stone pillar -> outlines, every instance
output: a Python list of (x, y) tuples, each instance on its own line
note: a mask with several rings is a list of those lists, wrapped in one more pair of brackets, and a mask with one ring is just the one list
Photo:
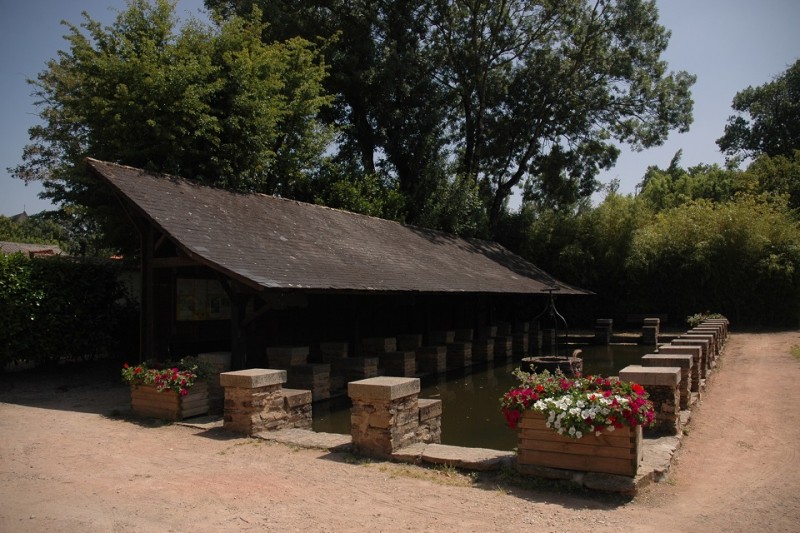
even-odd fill
[(510, 357), (512, 355), (513, 345), (513, 340), (511, 336), (505, 336), (499, 335), (493, 339), (494, 343), (494, 359), (502, 359)]
[(431, 331), (428, 336), (429, 338), (428, 345), (439, 346), (444, 346), (455, 341), (455, 331), (451, 330), (439, 330), (435, 331)]
[(197, 360), (209, 366), (211, 372), (208, 381), (209, 412), (215, 414), (222, 413), (224, 409), (224, 390), (220, 383), (219, 375), (224, 372), (231, 371), (231, 352), (211, 352), (198, 354)]
[(472, 365), (472, 342), (454, 342), (447, 344), (446, 352), (447, 354), (447, 370), (455, 370), (464, 368)]
[(441, 443), (441, 427), (442, 401), (433, 399), (418, 399), (419, 415), (419, 427), (416, 434), (417, 442), (432, 444), (437, 444)]
[(416, 365), (419, 372), (431, 374), (440, 374), (446, 372), (447, 362), (447, 348), (444, 346), (429, 346), (419, 348), (416, 352)]
[(320, 343), (320, 351), (323, 363), (330, 365), (330, 392), (332, 396), (344, 392), (346, 381), (346, 371), (347, 365), (346, 361), (349, 353), (349, 343), (342, 341), (328, 341)]
[(475, 339), (472, 344), (472, 359), (476, 362), (486, 362), (494, 360), (494, 339)]
[(613, 333), (613, 319), (596, 319), (594, 328), (595, 334), (595, 344), (602, 345), (606, 345), (611, 342)]
[(223, 429), (252, 436), (262, 431), (283, 428), (287, 417), (284, 407), (284, 397), (282, 393), (282, 384), (286, 382), (286, 370), (255, 369), (221, 373), (220, 382), (225, 391)]
[(718, 328), (710, 326), (699, 326), (687, 331), (687, 335), (710, 335), (713, 337), (714, 355), (715, 360), (720, 354), (723, 345), (720, 332)]
[(299, 389), (306, 389), (311, 390), (313, 402), (330, 398), (330, 382), (331, 364), (308, 364), (306, 365), (294, 365), (288, 369), (288, 382), (291, 387)]
[(679, 411), (680, 401), (679, 385), (681, 377), (681, 369), (677, 367), (645, 367), (637, 365), (630, 365), (620, 371), (619, 378), (623, 381), (637, 383), (644, 387), (653, 403), (655, 412), (654, 423), (651, 427), (644, 429), (645, 433), (663, 433), (673, 435), (678, 434), (681, 429), (681, 424)]
[(645, 354), (641, 360), (644, 367), (678, 367), (681, 369), (680, 390), (680, 409), (685, 410), (689, 409), (691, 402), (691, 392), (693, 356), (689, 354)]
[(692, 331), (688, 331), (679, 337), (681, 339), (704, 339), (708, 341), (708, 348), (707, 361), (709, 369), (713, 368), (717, 355), (717, 350), (715, 336), (710, 333), (697, 333)]
[(373, 337), (362, 339), (362, 345), (365, 355), (369, 357), (376, 357), (381, 354), (393, 352), (397, 352), (397, 342), (396, 337)]
[(355, 381), (374, 377), (378, 376), (379, 357), (354, 357), (345, 360), (346, 368), (345, 378), (347, 382)]
[(645, 318), (644, 321), (642, 331), (641, 344), (655, 346), (657, 345), (660, 331), (660, 318)]
[(671, 344), (659, 346), (657, 353), (667, 355), (679, 355), (683, 354), (692, 356), (692, 364), (690, 378), (690, 392), (698, 394), (698, 399), (702, 389), (701, 373), (702, 357), (701, 358), (702, 350), (701, 346), (693, 345), (678, 345)]
[(308, 429), (312, 429), (312, 392), (309, 390), (285, 389), (280, 389), (284, 400), (284, 410), (286, 414), (286, 422), (285, 427), (291, 428)]
[(722, 332), (723, 342), (726, 342), (729, 334), (729, 321), (726, 319), (707, 319), (703, 321), (702, 325), (711, 325), (720, 327)]
[(709, 342), (707, 339), (691, 338), (686, 338), (682, 336), (672, 340), (670, 344), (677, 346), (698, 346), (701, 348), (700, 375), (701, 379), (706, 379), (710, 367), (709, 352)]
[(383, 370), (384, 375), (406, 377), (413, 377), (416, 373), (416, 355), (415, 351), (397, 351), (379, 355), (379, 362), (380, 366)]
[(292, 366), (300, 365), (304, 365), (308, 363), (309, 347), (305, 346), (278, 346), (276, 347), (267, 347), (266, 352), (269, 367), (276, 369), (282, 369), (286, 370)]
[(378, 377), (364, 380), (348, 383), (348, 393), (353, 405), (351, 411), (351, 431), (353, 451), (358, 454), (381, 458), (389, 458), (395, 451), (417, 442), (419, 427), (419, 413), (418, 394), (420, 390), (420, 380), (416, 378), (386, 377)]

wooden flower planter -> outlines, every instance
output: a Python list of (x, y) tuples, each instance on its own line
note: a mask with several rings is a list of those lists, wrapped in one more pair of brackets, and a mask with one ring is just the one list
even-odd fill
[(642, 455), (642, 431), (640, 426), (633, 429), (626, 426), (600, 436), (586, 435), (577, 440), (559, 434), (545, 425), (545, 417), (539, 413), (526, 411), (519, 422), (519, 440), (517, 462), (523, 471), (526, 465), (590, 472), (614, 474), (635, 477)]
[(151, 417), (169, 420), (181, 420), (188, 417), (209, 413), (208, 387), (206, 382), (198, 382), (189, 388), (187, 396), (180, 396), (177, 392), (170, 390), (158, 392), (155, 386), (140, 384), (131, 386), (131, 402), (133, 414), (144, 417)]

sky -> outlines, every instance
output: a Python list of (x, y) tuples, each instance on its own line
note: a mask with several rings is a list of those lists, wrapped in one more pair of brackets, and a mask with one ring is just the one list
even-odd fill
[[(681, 166), (725, 162), (714, 141), (722, 135), (728, 117), (732, 114), (731, 103), (735, 94), (746, 87), (763, 85), (782, 73), (800, 57), (800, 0), (657, 0), (661, 23), (673, 33), (664, 57), (672, 71), (684, 70), (698, 77), (693, 89), (694, 121), (689, 132), (681, 135), (674, 131), (663, 146), (636, 153), (624, 146), (616, 167), (599, 175), (602, 183), (618, 178), (622, 194), (633, 193), (649, 165), (666, 168), (677, 151), (682, 150)], [(26, 81), (45, 69), (47, 61), (57, 56), (58, 50), (67, 48), (63, 19), (77, 25), (82, 21), (81, 12), (86, 11), (95, 19), (107, 24), (113, 22), (117, 10), (124, 9), (125, 0), (0, 0), (0, 150), (0, 215), (10, 216), (25, 211), (30, 215), (53, 207), (49, 202), (38, 198), (41, 188), (37, 183), (28, 184), (11, 177), (7, 169), (21, 163), (24, 146), (29, 143), (28, 129), (39, 122), (31, 87)], [(203, 0), (178, 0), (177, 12), (180, 17), (200, 13)]]

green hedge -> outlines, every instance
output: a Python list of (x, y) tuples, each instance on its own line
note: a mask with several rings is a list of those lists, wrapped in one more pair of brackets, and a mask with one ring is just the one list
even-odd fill
[(111, 354), (123, 348), (129, 351), (135, 350), (138, 311), (132, 303), (118, 277), (119, 268), (106, 262), (81, 261), (59, 258), (29, 259), (22, 254), (0, 255), (0, 333), (0, 370), (15, 361), (28, 361), (40, 366), (59, 362), (84, 360)]

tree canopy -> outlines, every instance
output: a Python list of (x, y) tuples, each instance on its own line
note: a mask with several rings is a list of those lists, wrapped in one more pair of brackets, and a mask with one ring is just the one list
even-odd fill
[(800, 60), (798, 60), (783, 73), (771, 81), (757, 87), (749, 87), (737, 93), (734, 97), (732, 107), (737, 114), (729, 117), (722, 137), (716, 141), (721, 151), (731, 156), (753, 157), (760, 155), (793, 157), (795, 150), (800, 149)]
[(42, 123), (30, 129), (31, 144), (25, 147), (22, 164), (11, 170), (14, 176), (27, 180), (43, 180), (45, 197), (73, 210), (74, 217), (105, 221), (107, 230), (116, 210), (87, 174), (84, 161), (87, 156), (181, 176), (228, 189), (294, 196), (309, 195), (307, 182), (317, 172), (331, 138), (329, 129), (316, 120), (320, 110), (330, 102), (321, 89), (326, 67), (310, 43), (298, 38), (267, 44), (260, 39), (265, 28), (257, 9), (248, 17), (233, 17), (211, 28), (192, 19), (178, 29), (173, 3), (163, 0), (129, 0), (127, 10), (120, 12), (112, 26), (104, 27), (85, 13), (81, 26), (67, 24), (67, 47), (32, 82)]
[(344, 131), (339, 156), (357, 161), (363, 173), (385, 172), (392, 176), (405, 196), (409, 222), (437, 223), (431, 212), (441, 213), (451, 226), (474, 227), (463, 221), (453, 221), (446, 210), (422, 201), (444, 186), (477, 195), (490, 228), (495, 228), (511, 194), (525, 185), (527, 198), (538, 198), (543, 203), (569, 203), (595, 192), (597, 171), (614, 165), (618, 152), (613, 139), (639, 148), (662, 144), (671, 129), (686, 130), (692, 121), (690, 90), (695, 78), (684, 72), (670, 73), (661, 57), (670, 34), (659, 22), (654, 0), (568, 0), (556, 2), (532, 1), (396, 0), (385, 2), (339, 0), (323, 3), (300, 0), (206, 0), (206, 5), (224, 17), (248, 13), (254, 4), (262, 7), (264, 19), (270, 21), (266, 39), (280, 39), (298, 35), (310, 40), (323, 39), (326, 58), (332, 69), (325, 85), (336, 101), (327, 119)]

